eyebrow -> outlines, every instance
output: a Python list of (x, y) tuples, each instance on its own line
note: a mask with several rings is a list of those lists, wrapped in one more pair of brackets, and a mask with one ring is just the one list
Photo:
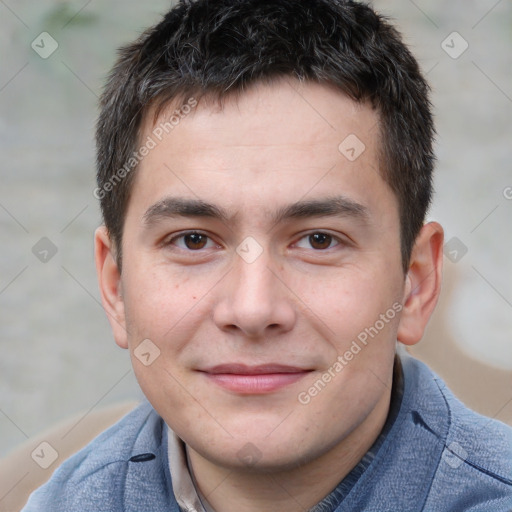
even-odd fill
[[(365, 221), (369, 219), (370, 215), (367, 207), (343, 196), (336, 196), (323, 199), (309, 200), (303, 200), (280, 208), (271, 214), (271, 220), (275, 224), (291, 219), (330, 216), (350, 217)], [(144, 224), (149, 227), (166, 218), (185, 217), (200, 217), (216, 219), (226, 223), (234, 220), (237, 214), (231, 215), (223, 208), (199, 199), (176, 197), (165, 197), (147, 209), (143, 216)]]

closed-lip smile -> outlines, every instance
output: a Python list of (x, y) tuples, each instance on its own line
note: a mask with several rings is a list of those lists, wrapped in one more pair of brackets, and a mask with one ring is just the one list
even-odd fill
[(273, 363), (257, 365), (249, 365), (241, 363), (228, 363), (218, 365), (200, 370), (208, 379), (223, 388), (239, 394), (263, 394), (270, 393), (296, 382), (313, 370), (297, 367)]

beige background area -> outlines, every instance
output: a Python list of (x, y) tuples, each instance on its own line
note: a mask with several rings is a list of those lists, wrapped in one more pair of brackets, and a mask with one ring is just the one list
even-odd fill
[(449, 267), (445, 270), (443, 291), (436, 311), (428, 327), (425, 338), (417, 345), (411, 348), (409, 352), (426, 363), (442, 377), (450, 388), (465, 404), (481, 413), (512, 425), (512, 370), (501, 368), (483, 361), (462, 346), (451, 328), (450, 309), (453, 300), (454, 292), (458, 285), (458, 280), (454, 270)]
[[(94, 191), (94, 154), (93, 137), (97, 97), (118, 45), (131, 40), (168, 8), (168, 1), (6, 0), (0, 2), (0, 245), (0, 458), (25, 440), (70, 415), (95, 411), (103, 406), (140, 397), (127, 354), (115, 345), (99, 300), (93, 261), (92, 233), (101, 220)], [(438, 134), (437, 149), (436, 199), (429, 217), (444, 224), (449, 245), (446, 252), (445, 283), (439, 305), (424, 340), (411, 351), (432, 366), (467, 404), (488, 415), (512, 423), (512, 188), (512, 103), (512, 3), (504, 0), (428, 0), (378, 0), (375, 7), (395, 19), (432, 84)], [(30, 45), (43, 32), (48, 32), (60, 46), (52, 55), (43, 60)], [(58, 252), (46, 263), (39, 260), (32, 249), (45, 236)], [(466, 41), (468, 48), (456, 59), (444, 50), (457, 51)]]

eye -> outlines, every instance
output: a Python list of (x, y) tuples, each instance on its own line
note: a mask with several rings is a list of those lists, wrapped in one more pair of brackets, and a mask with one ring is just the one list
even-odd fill
[(170, 239), (168, 243), (170, 245), (174, 245), (183, 250), (196, 251), (203, 249), (208, 248), (215, 246), (214, 242), (206, 235), (202, 233), (198, 232), (187, 232), (176, 236)]
[(316, 250), (324, 250), (329, 249), (336, 246), (340, 243), (338, 239), (331, 235), (327, 233), (321, 232), (317, 232), (309, 234), (303, 237), (298, 241), (296, 245), (301, 248), (309, 248), (311, 247)]

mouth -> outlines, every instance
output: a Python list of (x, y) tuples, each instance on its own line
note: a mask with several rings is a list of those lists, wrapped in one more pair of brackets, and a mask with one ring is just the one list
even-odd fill
[(270, 364), (251, 366), (243, 364), (234, 363), (218, 365), (201, 371), (209, 381), (223, 388), (236, 393), (243, 394), (264, 394), (273, 392), (299, 381), (313, 370), (278, 364)]

